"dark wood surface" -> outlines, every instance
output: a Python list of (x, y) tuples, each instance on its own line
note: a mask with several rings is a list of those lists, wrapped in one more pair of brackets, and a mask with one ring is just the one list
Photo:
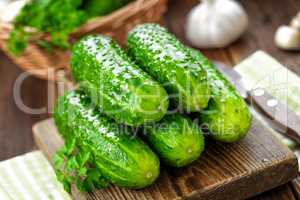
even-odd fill
[(253, 200), (295, 200), (300, 199), (294, 196), (294, 192), (292, 188), (287, 184), (288, 185), (281, 186), (275, 189), (269, 191), (257, 197), (250, 199)]
[[(34, 123), (43, 119), (47, 116), (46, 114), (42, 115), (29, 115), (20, 110), (14, 101), (13, 90), (15, 81), (22, 71), (13, 64), (6, 56), (1, 53), (0, 56), (0, 111), (0, 160), (8, 159), (9, 158), (29, 151), (33, 149), (34, 145), (31, 128)], [(25, 105), (35, 108), (43, 107), (47, 105), (47, 82), (30, 77), (22, 85), (21, 95)]]
[[(205, 200), (238, 200), (251, 197), (286, 183), (294, 178), (298, 175), (297, 161), (294, 154), (277, 140), (268, 129), (263, 126), (258, 120), (254, 119), (252, 126), (245, 139), (233, 144), (225, 144), (206, 140), (206, 146), (205, 151), (200, 158), (187, 167), (179, 169), (162, 169), (160, 177), (151, 187), (138, 191), (122, 189), (114, 187), (97, 191), (86, 196), (89, 199), (100, 200), (104, 198), (118, 200), (123, 199), (132, 200), (149, 199), (158, 200), (179, 199), (183, 198)], [(56, 129), (52, 119), (37, 123), (33, 129), (35, 140), (39, 147), (48, 157), (51, 160), (54, 154), (63, 143)], [(78, 194), (73, 192), (73, 197), (78, 200)], [(237, 187), (239, 192), (237, 193)]]
[(300, 198), (300, 177), (297, 178), (291, 182), (290, 187), (293, 191), (295, 199), (299, 200)]
[[(209, 58), (218, 60), (233, 65), (253, 52), (257, 49), (261, 49), (266, 51), (276, 58), (290, 69), (300, 75), (300, 54), (295, 52), (285, 52), (276, 48), (273, 41), (273, 37), (276, 29), (279, 25), (288, 23), (291, 17), (297, 13), (300, 9), (300, 4), (299, 0), (286, 0), (282, 1), (266, 0), (242, 0), (241, 2), (250, 16), (250, 25), (249, 29), (243, 37), (228, 48), (222, 49), (203, 51)], [(0, 109), (1, 113), (0, 124), (0, 161), (29, 151), (35, 148), (31, 132), (31, 128), (34, 123), (49, 116), (48, 114), (38, 115), (29, 115), (22, 112), (15, 104), (13, 97), (13, 88), (14, 82), (22, 72), (2, 53), (0, 53)], [(183, 28), (186, 13), (197, 2), (194, 0), (170, 0), (169, 5), (169, 10), (166, 16), (166, 26), (185, 42)], [(36, 108), (43, 106), (47, 106), (48, 102), (47, 97), (47, 91), (48, 83), (29, 76), (26, 80), (22, 88), (23, 99), (26, 105)], [(296, 180), (291, 184), (274, 191), (273, 195), (263, 196), (259, 199), (293, 199), (291, 190), (295, 194), (299, 194), (300, 190), (300, 181)], [(287, 194), (290, 198), (286, 198)]]

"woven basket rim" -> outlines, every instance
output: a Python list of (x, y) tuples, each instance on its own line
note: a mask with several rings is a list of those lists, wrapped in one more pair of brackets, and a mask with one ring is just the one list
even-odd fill
[[(121, 21), (130, 17), (134, 15), (139, 12), (142, 8), (143, 9), (150, 7), (154, 5), (160, 1), (166, 1), (164, 0), (134, 0), (134, 1), (111, 13), (106, 15), (102, 16), (95, 17), (88, 20), (82, 25), (75, 30), (71, 35), (77, 37), (88, 33), (99, 27), (104, 25), (109, 24), (113, 21)], [(9, 34), (12, 30), (14, 26), (12, 22), (0, 22), (0, 39), (2, 39), (6, 40), (9, 38)], [(51, 37), (49, 33), (45, 33), (37, 32), (36, 36), (31, 37), (34, 39), (47, 38)]]
[(77, 29), (74, 33), (80, 33), (84, 34), (90, 32), (96, 28), (105, 24), (107, 24), (113, 21), (120, 21), (130, 17), (138, 12), (142, 9), (150, 7), (162, 0), (136, 0), (132, 2), (108, 15), (104, 16), (100, 16), (89, 20), (84, 24)]
[[(158, 22), (162, 15), (166, 10), (167, 0), (136, 0), (105, 16), (97, 17), (91, 19), (81, 26), (70, 35), (71, 41), (76, 40), (86, 34), (103, 33), (115, 38), (118, 42), (122, 43), (122, 41), (126, 40), (125, 35), (132, 27), (140, 23), (153, 22)], [(50, 55), (42, 49), (36, 45), (34, 41), (37, 39), (50, 39), (50, 34), (38, 32), (32, 36), (27, 49), (21, 56), (15, 56), (9, 52), (6, 46), (6, 42), (13, 27), (12, 23), (0, 23), (0, 48), (21, 68), (40, 78), (48, 80), (52, 80), (56, 81), (62, 79), (56, 76), (56, 72), (64, 71), (69, 75), (69, 65), (68, 60), (70, 51), (55, 50), (55, 54)], [(47, 70), (52, 69), (51, 73)], [(49, 77), (49, 74), (53, 76)]]

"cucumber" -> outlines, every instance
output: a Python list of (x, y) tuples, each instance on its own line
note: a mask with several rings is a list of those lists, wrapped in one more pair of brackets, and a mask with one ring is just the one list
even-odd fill
[(210, 89), (207, 80), (206, 72), (196, 59), (186, 50), (185, 46), (165, 29), (156, 24), (143, 24), (136, 27), (131, 31), (129, 33), (127, 44), (128, 52), (136, 61), (139, 66), (162, 84), (171, 96), (173, 101), (181, 108), (187, 111), (199, 111), (207, 106), (210, 96)]
[(211, 99), (206, 110), (201, 113), (201, 122), (210, 130), (213, 137), (217, 140), (224, 142), (234, 142), (239, 140), (244, 137), (247, 133), (251, 125), (252, 120), (252, 116), (247, 105), (235, 88), (211, 62), (204, 56), (200, 52), (193, 49), (189, 49), (195, 58), (199, 61), (206, 71), (211, 87)]
[(159, 121), (165, 114), (167, 110), (169, 102), (167, 93), (163, 87), (157, 82), (152, 79), (147, 73), (141, 70), (138, 66), (133, 63), (125, 53), (111, 38), (103, 36), (87, 36), (75, 44), (72, 52), (71, 63), (71, 67), (74, 79), (78, 82), (85, 92), (89, 94), (95, 104), (99, 107), (100, 111), (106, 114), (110, 117), (114, 119), (119, 123), (124, 123), (128, 125), (137, 126), (148, 122)]
[(198, 126), (191, 120), (179, 114), (166, 115), (159, 123), (148, 126), (147, 125), (145, 137), (149, 143), (161, 158), (166, 164), (175, 167), (182, 167), (187, 165), (199, 158), (204, 149), (204, 137), (202, 132)]
[(71, 91), (60, 98), (55, 108), (54, 117), (57, 128), (65, 140), (66, 143), (76, 137), (76, 144), (77, 146), (85, 149), (85, 151), (90, 151), (94, 160), (89, 163), (90, 166), (94, 166), (106, 180), (118, 186), (137, 189), (146, 187), (153, 183), (159, 174), (160, 163), (158, 158), (154, 152), (140, 139), (137, 137), (132, 137), (129, 131), (105, 116), (101, 114), (94, 108), (86, 94), (80, 91)]

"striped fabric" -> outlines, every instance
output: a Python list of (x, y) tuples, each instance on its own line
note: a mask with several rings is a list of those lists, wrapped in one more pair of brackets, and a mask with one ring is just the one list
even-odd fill
[(39, 151), (35, 151), (30, 153), (7, 160), (0, 163), (0, 199), (3, 200), (71, 200), (70, 196), (63, 190), (62, 186), (56, 179), (55, 174), (51, 166), (43, 154)]
[(300, 78), (296, 74), (289, 70), (278, 62), (274, 58), (262, 51), (257, 51), (249, 57), (244, 60), (239, 64), (235, 66), (236, 71), (237, 71), (242, 75), (245, 85), (249, 89), (254, 89), (258, 87), (264, 88), (270, 93), (277, 98), (282, 102), (287, 104), (291, 109), (300, 114)]
[[(254, 89), (260, 87), (265, 89), (271, 94), (282, 102), (286, 104), (294, 111), (300, 115), (300, 78), (296, 74), (292, 72), (282, 65), (271, 56), (262, 51), (257, 51), (249, 57), (244, 60), (239, 64), (235, 66), (235, 70), (242, 75), (244, 83), (248, 90)], [(271, 128), (270, 129), (269, 124), (265, 123), (263, 124), (269, 128), (272, 133), (284, 144), (287, 146), (294, 152), (298, 159), (299, 167), (300, 172), (300, 145)], [(253, 113), (260, 121), (265, 122), (265, 120), (258, 115), (254, 110)]]

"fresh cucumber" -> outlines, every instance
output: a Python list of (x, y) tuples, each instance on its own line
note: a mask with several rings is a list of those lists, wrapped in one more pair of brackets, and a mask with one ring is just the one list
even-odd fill
[(78, 152), (90, 152), (92, 159), (87, 165), (96, 168), (96, 172), (101, 174), (108, 182), (120, 186), (130, 188), (143, 188), (153, 183), (159, 174), (159, 160), (155, 153), (139, 138), (131, 136), (130, 132), (100, 113), (94, 108), (86, 94), (80, 91), (71, 91), (60, 98), (55, 108), (54, 117), (57, 128), (67, 143), (76, 139), (76, 144), (79, 148)]
[(213, 137), (217, 140), (224, 142), (233, 142), (237, 141), (245, 136), (249, 129), (251, 125), (252, 120), (252, 116), (247, 105), (243, 99), (239, 94), (235, 88), (211, 62), (204, 56), (200, 52), (193, 49), (189, 49), (193, 55), (201, 64), (207, 72), (208, 79), (211, 86), (211, 99), (206, 110), (201, 114), (201, 120), (204, 124), (211, 132)]
[[(210, 96), (210, 89), (207, 80), (206, 72), (196, 59), (191, 55), (184, 45), (164, 28), (156, 24), (142, 24), (144, 25), (139, 25), (129, 32), (127, 44), (128, 52), (136, 61), (139, 66), (162, 84), (171, 96), (171, 98), (175, 100), (176, 104), (188, 111), (199, 111), (207, 106)], [(176, 99), (172, 97), (176, 95)]]
[(71, 63), (72, 72), (74, 78), (89, 95), (100, 110), (120, 123), (124, 123), (130, 125), (139, 125), (148, 122), (158, 121), (165, 115), (169, 103), (168, 96), (164, 88), (132, 62), (122, 49), (110, 38), (103, 36), (87, 36), (75, 44), (72, 52)]
[(189, 119), (179, 114), (172, 114), (165, 117), (159, 122), (151, 126), (147, 126), (145, 136), (149, 143), (167, 165), (178, 167), (186, 166), (195, 160), (199, 158), (204, 149), (204, 138), (203, 134), (198, 125), (193, 122)]

